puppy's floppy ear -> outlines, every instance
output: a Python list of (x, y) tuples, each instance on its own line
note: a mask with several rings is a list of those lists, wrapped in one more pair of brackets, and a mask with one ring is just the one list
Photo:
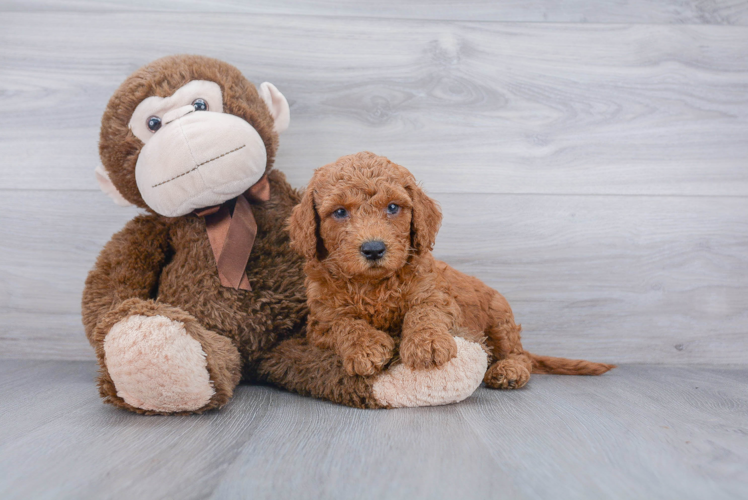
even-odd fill
[(415, 249), (416, 253), (420, 254), (425, 251), (431, 251), (435, 242), (437, 233), (441, 224), (442, 216), (440, 209), (436, 201), (426, 195), (418, 185), (414, 182), (406, 187), (411, 197), (413, 205), (412, 209), (411, 230), (411, 245)]
[(320, 219), (314, 205), (313, 187), (310, 183), (302, 198), (301, 202), (294, 208), (288, 222), (288, 228), (291, 241), (291, 247), (307, 260), (311, 260), (316, 259), (320, 260), (326, 257), (327, 253), (320, 235)]

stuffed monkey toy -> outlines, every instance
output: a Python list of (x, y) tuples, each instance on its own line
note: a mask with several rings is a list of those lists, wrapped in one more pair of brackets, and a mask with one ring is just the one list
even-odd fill
[(438, 370), (415, 371), (398, 364), (373, 377), (348, 376), (337, 354), (308, 344), (304, 338), (307, 313), (302, 259), (290, 248), (285, 223), (300, 198), (281, 172), (272, 169), (280, 133), (289, 125), (289, 106), (284, 96), (269, 82), (256, 88), (234, 67), (218, 60), (196, 56), (172, 56), (155, 61), (132, 74), (112, 96), (103, 116), (99, 146), (102, 165), (95, 172), (101, 188), (120, 205), (132, 204), (144, 210), (108, 241), (86, 281), (82, 302), (82, 315), (87, 337), (96, 352), (100, 370), (98, 382), (100, 394), (107, 403), (139, 413), (152, 414), (199, 413), (226, 405), (239, 381), (265, 381), (292, 391), (355, 407), (372, 408), (445, 404), (465, 399), (480, 385), (487, 358), (478, 342), (465, 347), (451, 363)]

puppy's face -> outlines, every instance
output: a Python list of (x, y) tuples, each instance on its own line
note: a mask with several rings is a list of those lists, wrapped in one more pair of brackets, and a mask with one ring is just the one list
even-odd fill
[(359, 153), (345, 157), (316, 171), (299, 206), (295, 208), (288, 225), (293, 247), (310, 260), (316, 260), (335, 275), (350, 278), (376, 279), (390, 276), (405, 265), (411, 256), (431, 249), (441, 218), (438, 206), (417, 186), (413, 177), (406, 169), (372, 153)]
[(326, 190), (317, 192), (315, 199), (320, 220), (320, 237), (328, 254), (324, 265), (340, 274), (351, 277), (361, 275), (375, 277), (381, 277), (392, 274), (405, 265), (411, 248), (410, 244), (412, 200), (405, 188), (384, 175), (367, 177), (354, 175), (337, 183)]

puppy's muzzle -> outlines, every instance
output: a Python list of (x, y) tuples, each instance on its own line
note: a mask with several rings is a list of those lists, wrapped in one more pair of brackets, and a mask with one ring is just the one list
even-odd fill
[(367, 260), (372, 261), (376, 261), (384, 257), (386, 250), (386, 246), (383, 241), (379, 240), (374, 240), (372, 241), (367, 241), (362, 244), (360, 248), (360, 252)]

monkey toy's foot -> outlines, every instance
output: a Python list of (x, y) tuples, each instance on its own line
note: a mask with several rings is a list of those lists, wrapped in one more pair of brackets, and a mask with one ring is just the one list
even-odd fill
[(207, 367), (206, 355), (198, 341), (188, 335), (182, 323), (171, 320), (163, 316), (147, 316), (135, 315), (118, 322), (105, 338), (104, 345), (106, 365), (119, 397), (128, 404), (140, 409), (161, 412), (172, 412), (193, 411), (201, 408), (207, 404), (215, 393)]
[(379, 405), (390, 408), (445, 405), (458, 402), (467, 398), (480, 386), (487, 368), (487, 355), (481, 344), (458, 337), (453, 337), (458, 349), (455, 357), (439, 367), (427, 369), (414, 369), (402, 364), (396, 365), (377, 377), (372, 389), (373, 395)]
[(199, 412), (222, 406), (231, 396), (240, 376), (240, 366), (239, 355), (230, 340), (202, 328), (193, 320), (178, 321), (163, 315), (132, 314), (115, 323), (106, 335), (103, 342), (104, 369), (100, 383), (101, 393), (109, 403), (143, 413), (174, 413)]

